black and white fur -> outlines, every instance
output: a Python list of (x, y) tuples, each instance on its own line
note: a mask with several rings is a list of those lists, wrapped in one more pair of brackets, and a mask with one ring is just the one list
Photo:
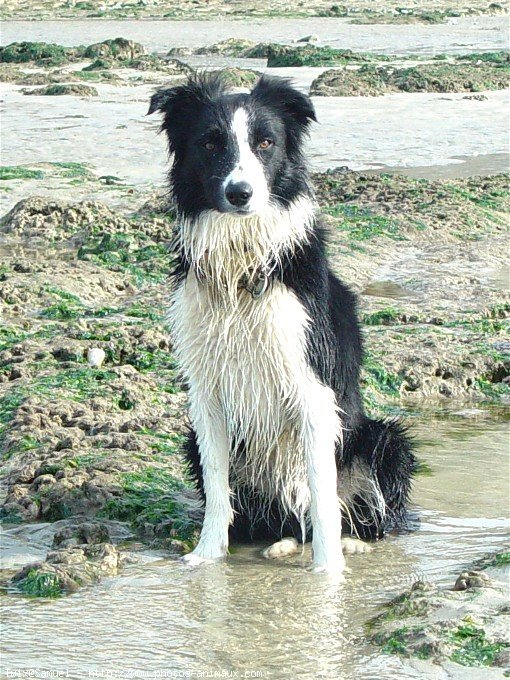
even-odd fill
[(283, 79), (263, 76), (249, 94), (229, 93), (219, 76), (196, 77), (183, 85), (157, 92), (152, 98), (149, 113), (161, 110), (173, 160), (170, 181), (178, 212), (175, 252), (177, 265), (170, 317), (175, 352), (188, 386), (192, 428), (186, 450), (192, 473), (205, 497), (205, 516), (199, 544), (186, 558), (192, 564), (225, 557), (230, 539), (280, 539), (288, 534), (303, 538), (311, 529), (314, 570), (340, 573), (344, 565), (341, 544), (342, 528), (363, 538), (379, 538), (389, 526), (403, 519), (414, 463), (410, 444), (399, 424), (369, 419), (364, 413), (358, 384), (362, 349), (354, 295), (333, 275), (326, 260), (324, 236), (303, 156), (303, 140), (315, 115), (312, 102)]

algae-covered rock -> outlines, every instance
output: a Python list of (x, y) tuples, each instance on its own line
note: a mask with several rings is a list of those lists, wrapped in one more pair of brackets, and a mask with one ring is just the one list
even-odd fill
[(164, 72), (168, 75), (185, 76), (190, 75), (195, 71), (190, 66), (177, 59), (166, 60), (156, 56), (157, 55), (142, 55), (142, 56), (120, 63), (122, 67), (145, 71), (155, 70)]
[(350, 63), (358, 63), (389, 60), (389, 57), (382, 55), (375, 56), (369, 53), (355, 52), (349, 49), (338, 49), (327, 46), (304, 45), (299, 47), (273, 44), (268, 47), (267, 57), (268, 61), (267, 63), (268, 67), (325, 66), (329, 66)]
[(383, 652), (433, 662), (440, 666), (450, 662), (468, 667), (508, 667), (510, 658), (507, 653), (510, 648), (510, 636), (506, 620), (508, 613), (508, 559), (499, 560), (497, 554), (485, 557), (484, 562), (492, 565), (491, 578), (477, 568), (478, 563), (473, 564), (456, 579), (454, 589), (442, 588), (423, 582), (417, 582), (410, 589), (388, 603), (380, 614), (369, 622), (367, 626), (371, 642), (381, 647)]
[(250, 88), (255, 84), (262, 74), (257, 71), (232, 67), (232, 68), (223, 69), (221, 72), (225, 83), (231, 87), (244, 88)]
[(28, 95), (51, 96), (78, 96), (85, 97), (98, 96), (98, 92), (97, 89), (89, 85), (74, 83), (66, 83), (62, 84), (52, 84), (45, 87), (31, 90), (25, 89), (22, 90), (23, 94)]
[(55, 240), (65, 239), (81, 231), (89, 234), (95, 230), (100, 230), (104, 233), (115, 232), (125, 232), (130, 229), (129, 222), (118, 213), (99, 201), (86, 201), (77, 203), (55, 200), (34, 196), (17, 203), (0, 221), (0, 232), (28, 239), (41, 238)]
[(257, 43), (250, 40), (234, 38), (229, 38), (205, 47), (198, 48), (194, 53), (198, 55), (203, 55), (214, 54), (231, 57), (243, 57), (247, 51), (254, 48)]
[(68, 62), (80, 52), (79, 48), (67, 48), (60, 45), (41, 42), (16, 42), (0, 48), (0, 62), (21, 63), (34, 62), (40, 65), (51, 66), (58, 66)]
[(358, 69), (334, 69), (326, 71), (319, 75), (311, 84), (310, 91), (310, 96), (378, 96), (393, 91), (386, 81), (386, 69), (371, 65), (365, 65)]
[(489, 90), (505, 89), (510, 84), (510, 68), (504, 64), (493, 66), (488, 61), (479, 66), (467, 64), (424, 64), (419, 66), (395, 70), (388, 73), (389, 84), (397, 90), (404, 92), (475, 92)]
[(25, 76), (24, 72), (18, 67), (5, 63), (0, 63), (0, 82), (17, 82)]
[(25, 566), (11, 578), (11, 583), (17, 590), (26, 595), (34, 597), (46, 597), (53, 598), (75, 592), (81, 587), (93, 584), (104, 577), (117, 575), (122, 564), (122, 557), (113, 545), (106, 543), (79, 544), (55, 550), (49, 552), (44, 562), (36, 562)]
[(234, 38), (229, 38), (217, 43), (196, 48), (184, 47), (178, 47), (170, 49), (166, 55), (170, 57), (196, 55), (217, 55), (225, 57), (246, 58), (256, 58), (263, 59), (267, 57), (273, 43), (258, 43), (250, 40)]
[(117, 38), (100, 42), (87, 46), (83, 53), (83, 58), (112, 58), (118, 60), (130, 60), (140, 56), (146, 54), (145, 48), (139, 43), (123, 38)]
[(395, 92), (440, 92), (444, 93), (469, 92), (503, 89), (507, 87), (510, 81), (510, 69), (506, 62), (493, 63), (488, 61), (477, 64), (467, 63), (449, 63), (423, 64), (407, 68), (397, 68), (386, 66), (365, 65), (358, 69), (332, 69), (321, 74), (311, 83), (310, 94), (316, 96), (375, 96)]
[(241, 56), (244, 58), (250, 58), (263, 59), (268, 57), (272, 44), (273, 43), (258, 43), (251, 47), (247, 49)]
[(456, 57), (460, 61), (465, 61), (477, 63), (486, 63), (506, 65), (510, 64), (510, 50), (498, 50), (500, 51), (480, 52), (474, 52)]
[[(190, 541), (196, 531), (199, 504), (188, 482), (178, 451), (185, 425), (183, 414), (185, 397), (179, 382), (163, 318), (168, 292), (166, 280), (173, 266), (166, 245), (172, 234), (172, 219), (142, 212), (128, 218), (96, 201), (72, 203), (33, 198), (19, 203), (3, 220), (1, 228), (6, 235), (52, 251), (48, 257), (32, 259), (16, 252), (3, 261), (0, 279), (0, 307), (9, 306), (9, 321), (0, 330), (0, 454), (7, 463), (0, 513), (8, 521), (59, 520), (80, 515), (91, 520), (100, 517), (128, 522), (150, 542)], [(101, 350), (105, 359), (101, 366), (91, 366), (87, 360), (91, 349)], [(64, 542), (76, 542), (71, 534), (59, 537)], [(75, 540), (86, 544), (86, 535)], [(20, 319), (31, 319), (23, 326)]]
[(82, 69), (82, 71), (87, 72), (102, 70), (108, 69), (113, 67), (118, 63), (115, 59), (109, 56), (99, 57), (90, 64)]

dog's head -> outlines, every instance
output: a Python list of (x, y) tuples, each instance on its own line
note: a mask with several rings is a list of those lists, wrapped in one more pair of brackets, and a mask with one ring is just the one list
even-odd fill
[(182, 213), (192, 216), (208, 210), (246, 215), (263, 213), (271, 206), (287, 207), (298, 197), (309, 194), (308, 180), (302, 154), (302, 143), (311, 121), (316, 120), (314, 108), (309, 98), (292, 87), (287, 79), (263, 76), (249, 94), (230, 94), (220, 75), (196, 76), (183, 85), (159, 91), (152, 96), (149, 112), (161, 111), (164, 115), (162, 129), (166, 132), (173, 159), (171, 179), (174, 196)]

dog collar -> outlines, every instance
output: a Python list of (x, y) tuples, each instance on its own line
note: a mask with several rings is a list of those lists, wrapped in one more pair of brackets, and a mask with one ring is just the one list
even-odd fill
[(267, 290), (269, 282), (268, 276), (260, 269), (254, 278), (252, 283), (245, 274), (241, 279), (239, 287), (243, 288), (249, 292), (253, 299), (259, 299)]

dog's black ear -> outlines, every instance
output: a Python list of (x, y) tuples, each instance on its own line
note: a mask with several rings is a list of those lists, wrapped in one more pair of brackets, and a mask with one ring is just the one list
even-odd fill
[(251, 93), (252, 97), (262, 103), (284, 111), (296, 123), (305, 131), (312, 121), (317, 121), (315, 110), (310, 98), (296, 89), (289, 79), (279, 77), (263, 75), (257, 83)]
[(221, 80), (212, 76), (196, 76), (191, 78), (184, 84), (171, 88), (159, 90), (151, 98), (147, 116), (157, 111), (164, 113), (163, 122), (161, 128), (168, 136), (170, 151), (175, 151), (179, 139), (189, 128), (190, 123), (193, 119), (196, 108), (212, 100), (222, 86)]
[(177, 88), (170, 89), (160, 90), (151, 96), (149, 109), (146, 115), (150, 115), (157, 111), (164, 111), (166, 103), (171, 99), (173, 90)]

